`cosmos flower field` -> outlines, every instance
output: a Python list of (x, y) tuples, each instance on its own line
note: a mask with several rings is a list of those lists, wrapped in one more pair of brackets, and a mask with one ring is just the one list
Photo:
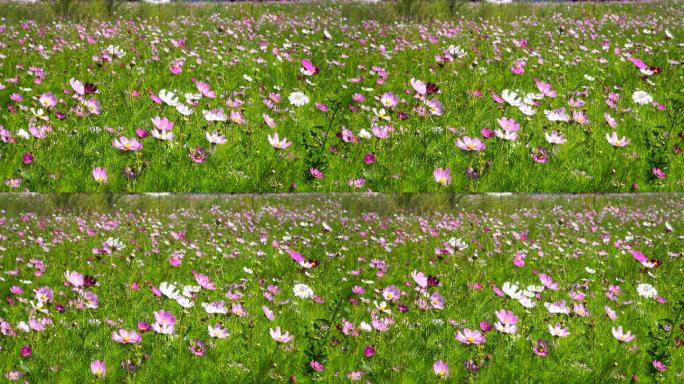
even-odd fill
[(422, 208), (397, 204), (397, 196), (352, 196), (324, 196), (244, 198), (185, 197), (184, 208), (167, 198), (145, 203), (120, 198), (114, 205), (85, 206), (86, 197), (73, 206), (28, 203), (18, 206), (5, 201), (0, 217), (0, 369), (3, 381), (50, 382), (399, 382), (471, 382), (482, 383), (519, 382), (533, 375), (535, 382), (557, 382), (559, 371), (579, 382), (681, 382), (684, 364), (684, 293), (681, 283), (684, 247), (683, 226), (684, 199), (679, 195), (602, 196), (596, 197), (532, 196), (491, 200), (484, 209), (479, 196), (436, 206), (424, 199)]
[(497, 6), (465, 6), (455, 19), (405, 20), (387, 4), (322, 3), (294, 4), (160, 6), (152, 8), (122, 7), (114, 18), (55, 19), (27, 6), (1, 4), (0, 37), (0, 187), (5, 191), (209, 192), (364, 191), (508, 191), (581, 192), (682, 191), (684, 123), (682, 22), (684, 9), (680, 2), (651, 2), (610, 4)]

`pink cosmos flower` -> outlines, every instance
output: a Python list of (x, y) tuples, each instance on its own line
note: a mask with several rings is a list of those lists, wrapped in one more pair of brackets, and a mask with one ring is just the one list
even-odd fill
[(522, 59), (517, 59), (513, 64), (511, 68), (511, 72), (518, 75), (524, 73), (525, 69), (526, 61)]
[(76, 79), (72, 78), (70, 80), (70, 85), (76, 94), (81, 96), (85, 95), (85, 88), (84, 83)]
[(112, 145), (116, 148), (123, 151), (137, 151), (143, 148), (143, 144), (134, 138), (130, 139), (122, 136), (113, 141)]
[(320, 72), (320, 69), (313, 64), (309, 59), (302, 59), (301, 62), (302, 67), (301, 68), (301, 72), (306, 75), (308, 76), (312, 76)]
[(427, 91), (427, 87), (426, 84), (419, 80), (412, 78), (410, 81), (410, 83), (416, 92), (420, 95), (425, 95)]
[(565, 139), (563, 135), (555, 131), (550, 132), (552, 133), (545, 133), (545, 138), (548, 143), (553, 144), (559, 145), (565, 143)]
[(569, 332), (567, 328), (563, 328), (561, 324), (557, 322), (553, 327), (550, 323), (548, 326), (549, 333), (553, 336), (558, 337), (565, 337), (569, 335)]
[(447, 363), (443, 361), (439, 360), (433, 364), (433, 370), (436, 376), (440, 378), (447, 378), (449, 375), (449, 368)]
[(444, 306), (445, 302), (443, 296), (437, 292), (433, 292), (433, 293), (430, 298), (430, 303), (434, 309), (444, 309)]
[(451, 172), (449, 168), (436, 168), (433, 173), (433, 176), (436, 182), (441, 185), (446, 186), (451, 184), (452, 180)]
[(282, 343), (289, 343), (295, 337), (286, 332), (282, 333), (280, 327), (278, 326), (274, 329), (269, 329), (269, 333), (272, 338), (277, 342)]
[(315, 178), (318, 179), (323, 179), (324, 177), (324, 173), (318, 169), (313, 167), (309, 169), (310, 174)]
[(461, 331), (457, 331), (456, 335), (456, 339), (463, 344), (470, 345), (479, 345), (484, 343), (487, 339), (477, 330), (471, 330), (466, 328)]
[(511, 311), (501, 309), (495, 313), (499, 321), (497, 321), (494, 325), (496, 329), (503, 333), (515, 334), (517, 332), (517, 328), (516, 324), (519, 318)]
[(385, 92), (381, 97), (380, 101), (382, 105), (386, 108), (393, 108), (397, 105), (399, 100), (397, 96), (390, 92)]
[(418, 286), (422, 288), (426, 288), (428, 284), (428, 279), (426, 275), (421, 272), (414, 270), (412, 273), (412, 277)]
[(68, 283), (75, 287), (80, 287), (84, 285), (84, 276), (77, 272), (68, 270), (64, 272), (64, 276)]
[(263, 112), (262, 116), (266, 125), (270, 128), (275, 128), (276, 124), (275, 120), (267, 114)]
[(519, 130), (520, 126), (513, 118), (509, 118), (503, 117), (499, 119), (497, 119), (497, 122), (502, 129), (506, 131), (515, 132)]
[(432, 114), (437, 116), (441, 116), (443, 112), (443, 107), (441, 103), (436, 98), (432, 98), (428, 103), (428, 108)]
[(548, 97), (555, 98), (557, 95), (557, 93), (552, 87), (549, 83), (547, 83), (535, 78), (535, 82), (538, 89), (543, 95)]
[(315, 360), (311, 360), (309, 364), (312, 369), (317, 372), (321, 372), (324, 371), (325, 368), (323, 364)]
[(176, 318), (170, 311), (161, 310), (154, 313), (155, 321), (152, 325), (152, 329), (156, 332), (162, 334), (173, 334), (175, 329)]
[(667, 371), (667, 367), (663, 362), (654, 359), (652, 362), (653, 367), (658, 371), (660, 372), (664, 372)]
[(555, 291), (559, 290), (559, 286), (558, 283), (552, 281), (554, 280), (549, 276), (543, 273), (542, 272), (539, 276), (541, 283), (548, 289), (554, 290)]
[(189, 344), (189, 350), (193, 355), (198, 356), (202, 356), (205, 354), (206, 350), (206, 343), (202, 340), (198, 338), (195, 339), (190, 341)]
[(127, 331), (124, 329), (120, 329), (116, 332), (112, 332), (112, 338), (113, 340), (122, 344), (135, 344), (140, 342), (143, 338), (138, 333), (133, 330), (131, 331)]
[(285, 149), (292, 145), (292, 142), (288, 141), (284, 136), (282, 140), (279, 137), (277, 132), (272, 135), (274, 136), (268, 135), (268, 141), (274, 148), (279, 149)]
[(107, 173), (106, 169), (100, 167), (97, 167), (92, 171), (92, 175), (96, 182), (103, 184), (107, 182)]
[(213, 283), (209, 277), (203, 274), (192, 271), (193, 274), (198, 285), (203, 288), (209, 290), (215, 290), (216, 288), (215, 284)]
[(98, 360), (96, 360), (91, 362), (90, 367), (91, 372), (96, 376), (100, 378), (102, 378), (106, 377), (106, 366), (105, 362)]
[(51, 108), (57, 105), (57, 99), (54, 94), (50, 92), (47, 92), (42, 94), (39, 98), (39, 102), (42, 107), (47, 108)]
[(582, 125), (588, 124), (590, 122), (586, 115), (580, 111), (573, 111), (573, 120), (578, 123)]
[(623, 330), (622, 326), (618, 326), (616, 329), (615, 327), (611, 328), (612, 335), (619, 341), (624, 342), (629, 342), (633, 341), (636, 337), (636, 336), (631, 334), (631, 331), (623, 332)]
[(533, 345), (532, 349), (535, 354), (542, 357), (547, 355), (548, 353), (547, 343), (541, 339), (538, 339), (536, 343)]
[(573, 304), (573, 312), (578, 315), (582, 317), (585, 317), (590, 315), (589, 311), (586, 308), (582, 303), (577, 303)]
[(214, 144), (225, 144), (227, 140), (226, 139), (224, 135), (215, 130), (211, 133), (207, 132), (205, 132), (205, 136), (209, 143)]
[(617, 120), (607, 112), (603, 114), (603, 116), (610, 127), (613, 128), (617, 127)]
[(211, 98), (211, 99), (216, 98), (216, 93), (210, 89), (209, 85), (207, 83), (200, 81), (196, 81), (196, 86), (198, 90), (204, 97)]
[(175, 124), (168, 119), (169, 118), (157, 116), (152, 119), (151, 120), (153, 124), (158, 130), (163, 131), (169, 131), (173, 129), (174, 125)]
[(392, 285), (385, 288), (382, 293), (385, 300), (390, 301), (398, 300), (400, 298), (401, 294), (400, 290), (396, 287), (396, 286)]
[(651, 170), (652, 173), (656, 178), (661, 179), (665, 179), (667, 176), (665, 172), (659, 168), (657, 167), (653, 167)]
[(91, 98), (85, 102), (85, 106), (88, 111), (92, 114), (99, 115), (101, 112), (101, 105), (99, 101), (95, 99)]
[(238, 111), (231, 111), (229, 115), (229, 117), (230, 121), (238, 125), (244, 124), (246, 120), (245, 119), (242, 114)]
[(481, 151), (486, 148), (486, 144), (478, 138), (472, 138), (465, 136), (456, 140), (455, 145), (462, 150), (467, 151)]
[(215, 338), (221, 339), (225, 338), (229, 336), (229, 332), (224, 328), (222, 328), (220, 323), (216, 323), (214, 326), (208, 325), (208, 333), (210, 337)]
[(624, 147), (630, 143), (630, 140), (623, 136), (622, 138), (618, 139), (617, 133), (613, 130), (612, 135), (606, 134), (606, 139), (612, 146), (617, 147)]
[(516, 267), (520, 268), (524, 267), (525, 263), (525, 257), (526, 257), (525, 253), (521, 252), (516, 252), (514, 255), (513, 263)]
[(365, 179), (363, 178), (353, 178), (348, 180), (348, 184), (350, 187), (358, 189), (363, 187), (365, 184)]

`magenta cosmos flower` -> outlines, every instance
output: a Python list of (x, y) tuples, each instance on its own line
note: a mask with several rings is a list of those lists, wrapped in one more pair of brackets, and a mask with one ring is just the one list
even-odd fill
[(122, 136), (117, 139), (113, 140), (112, 145), (116, 148), (123, 151), (137, 151), (143, 148), (143, 144), (134, 138), (129, 139), (129, 138)]
[(477, 345), (482, 344), (487, 340), (480, 332), (476, 330), (471, 330), (466, 328), (462, 331), (458, 331), (455, 338), (463, 344), (470, 345), (474, 344)]
[(142, 338), (140, 334), (139, 334), (133, 330), (131, 331), (127, 331), (124, 329), (120, 329), (116, 332), (112, 332), (112, 340), (113, 340), (122, 344), (135, 344), (141, 342)]
[(282, 343), (289, 343), (295, 337), (286, 332), (282, 333), (280, 327), (278, 326), (274, 329), (269, 329), (270, 336), (277, 342)]
[(107, 182), (107, 173), (106, 169), (100, 167), (97, 167), (92, 171), (92, 175), (96, 182), (103, 184)]
[(455, 145), (462, 150), (467, 151), (483, 151), (486, 147), (485, 143), (478, 138), (472, 138), (465, 136), (456, 140)]
[(440, 360), (433, 364), (433, 370), (436, 376), (440, 378), (447, 378), (449, 375), (449, 370), (448, 363)]
[(433, 176), (436, 182), (442, 185), (446, 186), (451, 184), (452, 180), (451, 172), (449, 168), (436, 168), (433, 173)]

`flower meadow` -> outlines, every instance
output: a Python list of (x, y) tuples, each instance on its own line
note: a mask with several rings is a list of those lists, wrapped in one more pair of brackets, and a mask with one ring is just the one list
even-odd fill
[(351, 196), (263, 197), (253, 200), (187, 196), (182, 207), (168, 197), (144, 204), (123, 201), (86, 208), (84, 197), (74, 206), (55, 207), (31, 198), (20, 208), (6, 201), (0, 214), (0, 367), (3, 382), (53, 383), (58, 382), (360, 382), (364, 383), (437, 382), (681, 382), (684, 371), (684, 293), (681, 283), (684, 251), (683, 196), (662, 194), (625, 197), (507, 197), (486, 205), (454, 199), (447, 205), (415, 204), (406, 207), (391, 201), (400, 197), (370, 195), (351, 202)]
[(683, 9), (681, 2), (641, 2), (620, 4), (464, 5), (456, 16), (421, 20), (401, 18), (390, 4), (316, 3), (274, 4), (122, 6), (114, 17), (47, 18), (41, 5), (0, 5), (0, 177), (3, 191), (209, 192), (364, 191), (396, 192), (435, 191), (490, 192), (494, 191), (581, 192), (682, 191), (684, 126)]

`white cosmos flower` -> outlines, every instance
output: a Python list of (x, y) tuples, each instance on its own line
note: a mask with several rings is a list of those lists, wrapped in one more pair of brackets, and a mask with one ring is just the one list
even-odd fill
[(23, 139), (29, 139), (30, 137), (30, 136), (29, 132), (22, 128), (18, 130), (17, 135), (18, 136)]
[(104, 50), (110, 55), (116, 57), (122, 57), (126, 54), (125, 53), (119, 46), (110, 45)]
[(529, 297), (525, 296), (521, 296), (518, 300), (521, 305), (526, 308), (533, 308), (535, 307), (537, 303)]
[(648, 94), (648, 93), (644, 91), (638, 90), (633, 93), (632, 98), (634, 102), (640, 105), (650, 104), (653, 100), (652, 96)]
[(293, 292), (295, 296), (303, 299), (307, 299), (313, 297), (314, 293), (312, 289), (308, 286), (305, 284), (300, 284), (302, 283), (298, 284), (295, 284), (293, 288)]
[(646, 298), (653, 298), (657, 297), (657, 290), (652, 285), (644, 283), (637, 285), (637, 291), (640, 296)]
[(159, 95), (158, 95), (161, 100), (168, 105), (176, 107), (179, 103), (179, 101), (174, 92), (165, 90), (166, 89), (163, 89), (159, 91)]
[(532, 116), (536, 114), (537, 110), (536, 110), (531, 106), (527, 104), (521, 104), (518, 108), (521, 112), (527, 116)]
[(517, 299), (518, 299), (523, 296), (522, 295), (517, 284), (508, 282), (504, 282), (502, 289), (504, 293), (512, 298)]
[(185, 285), (183, 288), (183, 296), (190, 298), (192, 298), (193, 294), (197, 293), (201, 290), (201, 286)]
[(359, 325), (359, 329), (366, 332), (371, 332), (372, 330), (372, 326), (368, 323), (364, 321), (362, 321)]
[(288, 97), (289, 100), (291, 104), (296, 106), (299, 107), (303, 106), (309, 103), (309, 98), (304, 93), (299, 91), (296, 91), (291, 93)]
[(193, 109), (186, 105), (181, 103), (180, 102), (177, 106), (176, 104), (176, 110), (181, 114), (185, 116), (188, 116), (192, 114), (193, 113)]
[(186, 309), (192, 308), (194, 306), (194, 302), (188, 298), (184, 296), (178, 296), (175, 300), (180, 306)]
[(224, 304), (224, 301), (217, 301), (210, 303), (202, 302), (201, 304), (207, 314), (227, 314), (228, 311)]
[(521, 99), (515, 91), (511, 91), (507, 89), (502, 90), (501, 98), (509, 104), (517, 107), (521, 105), (522, 104), (522, 100)]
[(552, 303), (544, 303), (544, 305), (550, 314), (569, 314), (570, 312), (570, 308), (566, 305), (566, 301), (562, 300)]
[(165, 282), (162, 282), (159, 287), (160, 292), (167, 297), (171, 299), (175, 299), (180, 295), (174, 284)]
[(459, 46), (450, 45), (447, 49), (450, 55), (460, 58), (466, 55), (466, 52)]

